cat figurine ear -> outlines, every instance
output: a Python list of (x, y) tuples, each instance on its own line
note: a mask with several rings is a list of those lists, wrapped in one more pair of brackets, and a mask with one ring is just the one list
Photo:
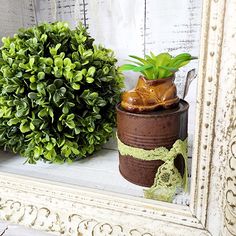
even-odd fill
[(197, 77), (196, 70), (197, 69), (193, 69), (189, 71), (188, 71), (185, 82), (184, 90), (183, 99), (186, 97), (189, 89), (189, 87), (192, 81)]

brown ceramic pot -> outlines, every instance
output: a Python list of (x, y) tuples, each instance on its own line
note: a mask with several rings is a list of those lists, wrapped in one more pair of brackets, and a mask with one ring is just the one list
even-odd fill
[[(124, 110), (119, 103), (116, 108), (117, 112), (117, 134), (119, 139), (125, 144), (129, 146), (150, 150), (159, 147), (165, 147), (170, 149), (177, 139), (185, 140), (187, 137), (188, 111), (189, 106), (187, 102), (181, 99), (178, 107), (172, 109), (155, 111), (144, 113), (132, 113)], [(138, 185), (149, 187), (153, 184), (158, 167), (164, 163), (160, 160), (150, 161), (146, 161), (137, 159), (130, 156), (122, 156), (119, 152), (119, 169), (123, 177), (129, 181)], [(175, 165), (182, 175), (184, 170), (184, 162), (183, 158), (176, 158)]]

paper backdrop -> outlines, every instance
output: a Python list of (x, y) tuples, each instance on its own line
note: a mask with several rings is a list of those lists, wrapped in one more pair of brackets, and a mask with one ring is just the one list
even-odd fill
[[(114, 50), (118, 59), (120, 64), (124, 63), (130, 54), (134, 54), (140, 56), (150, 52), (158, 53), (167, 51), (174, 55), (184, 52), (188, 52), (195, 56), (199, 56), (199, 48), (201, 21), (201, 10), (202, 0), (99, 0), (0, 0), (0, 36), (12, 35), (21, 27), (26, 27), (37, 24), (44, 21), (51, 22), (59, 20), (68, 21), (72, 27), (76, 26), (77, 22), (82, 21), (84, 25), (88, 26), (89, 31), (95, 39), (96, 43), (100, 43)], [(192, 142), (194, 131), (197, 79), (191, 85), (188, 95), (185, 99), (190, 103), (189, 118), (189, 132), (190, 154), (191, 152)], [(179, 96), (182, 97), (185, 78), (187, 71), (198, 66), (198, 61), (193, 61), (178, 73), (176, 80)], [(133, 87), (137, 80), (139, 74), (129, 73), (125, 73), (126, 77), (126, 89)]]

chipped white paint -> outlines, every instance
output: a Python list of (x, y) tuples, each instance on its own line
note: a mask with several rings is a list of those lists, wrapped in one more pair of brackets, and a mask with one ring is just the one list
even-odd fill
[[(225, 191), (220, 191), (224, 201), (218, 207), (218, 211), (223, 210), (223, 215), (220, 220), (224, 222), (222, 229), (222, 235), (228, 236), (229, 235), (236, 235), (236, 48), (231, 46), (236, 44), (236, 22), (235, 18), (236, 6), (236, 1), (228, 1), (228, 3), (225, 7), (225, 16), (224, 23), (225, 21), (224, 38), (222, 45), (222, 57), (221, 59), (222, 63), (219, 72), (222, 79), (219, 84), (220, 90), (221, 91), (218, 96), (218, 99), (222, 105), (217, 107), (217, 113), (221, 113), (223, 115), (217, 117), (217, 124), (221, 132), (216, 132), (216, 137), (223, 137), (223, 141), (218, 147), (220, 155), (215, 155), (216, 168), (213, 170), (225, 173), (220, 177), (224, 179), (216, 183), (218, 187), (222, 187)], [(214, 229), (212, 222), (208, 222), (209, 226)], [(207, 214), (214, 214), (212, 210)], [(223, 164), (220, 167), (219, 162)]]
[[(235, 36), (236, 32), (235, 25), (235, 12), (236, 0), (204, 0), (203, 5), (201, 49), (198, 85), (196, 132), (194, 143), (195, 149), (193, 159), (193, 173), (190, 207), (181, 206), (121, 195), (90, 189), (52, 182), (26, 177), (4, 173), (0, 173), (0, 218), (6, 220), (39, 229), (54, 232), (58, 235), (109, 235), (142, 235), (146, 236), (163, 235), (177, 235), (181, 236), (194, 235), (227, 235), (235, 235), (236, 216), (235, 211), (236, 200), (235, 195), (235, 181), (236, 177), (235, 170), (235, 125), (236, 110), (235, 67), (236, 59)], [(95, 1), (99, 2), (110, 2), (114, 1)]]

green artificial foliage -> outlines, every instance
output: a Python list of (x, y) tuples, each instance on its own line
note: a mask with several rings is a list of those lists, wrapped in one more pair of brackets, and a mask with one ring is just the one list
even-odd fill
[(196, 59), (197, 59), (197, 57), (193, 57), (189, 54), (188, 53), (184, 53), (180, 54), (175, 57), (174, 57), (168, 53), (163, 53), (156, 55), (154, 55), (151, 51), (150, 56), (146, 54), (145, 58), (141, 58), (136, 56), (130, 55), (131, 59), (132, 58), (136, 60), (128, 60), (133, 63), (131, 64), (124, 64), (124, 65), (120, 67), (121, 71), (131, 70), (135, 72), (139, 72), (143, 74), (144, 75), (146, 79), (151, 80), (165, 78), (172, 76), (179, 68), (184, 66), (188, 64), (191, 60)]
[(5, 150), (9, 150), (26, 157), (29, 163), (35, 163), (39, 160), (60, 163), (74, 161), (92, 154), (102, 146), (112, 135), (115, 124), (115, 105), (119, 101), (121, 90), (123, 86), (123, 78), (115, 65), (116, 61), (112, 51), (101, 46), (97, 46), (93, 44), (94, 39), (89, 36), (86, 30), (81, 24), (75, 29), (71, 30), (67, 23), (58, 22), (50, 24), (47, 23), (27, 29), (23, 29), (12, 37), (6, 37), (2, 39), (3, 45), (0, 49), (0, 146)]

